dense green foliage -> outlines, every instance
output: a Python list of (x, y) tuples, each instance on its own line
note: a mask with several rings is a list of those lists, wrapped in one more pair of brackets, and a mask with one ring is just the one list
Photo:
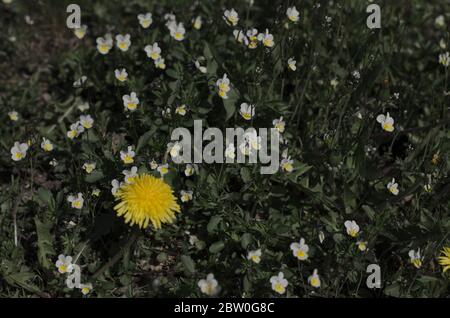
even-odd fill
[[(59, 254), (72, 255), (82, 270), (82, 281), (92, 283), (93, 289), (86, 297), (204, 297), (197, 282), (211, 272), (221, 287), (219, 296), (230, 297), (412, 297), (442, 297), (450, 295), (449, 276), (436, 261), (443, 247), (450, 244), (450, 182), (449, 169), (450, 132), (448, 68), (438, 62), (450, 45), (449, 28), (435, 19), (442, 14), (450, 26), (450, 5), (440, 1), (380, 1), (382, 29), (369, 30), (366, 25), (368, 0), (328, 1), (232, 1), (78, 1), (88, 33), (80, 40), (66, 26), (66, 5), (74, 1), (14, 1), (10, 4), (0, 3), (0, 247), (0, 297), (82, 297), (79, 290), (66, 288), (65, 276), (54, 266)], [(203, 119), (205, 127), (273, 127), (272, 121), (282, 116), (286, 124), (283, 147), (294, 161), (292, 172), (281, 171), (273, 175), (260, 175), (259, 164), (199, 164), (194, 176), (185, 176), (185, 165), (173, 164), (167, 151), (171, 131), (177, 127), (192, 128), (194, 119)], [(134, 164), (140, 171), (159, 176), (149, 163), (168, 163), (170, 172), (163, 177), (178, 197), (181, 190), (193, 190), (193, 200), (180, 205), (182, 210), (173, 224), (165, 224), (160, 230), (131, 228), (113, 211), (112, 179), (123, 179), (120, 151), (132, 145), (136, 153)], [(235, 40), (233, 30), (254, 28), (262, 32), (267, 28), (274, 37), (274, 46), (250, 49)], [(115, 46), (104, 56), (96, 49), (96, 37), (130, 33), (132, 46), (124, 53)], [(72, 140), (66, 136), (70, 126), (83, 114), (91, 114), (94, 125)], [(182, 42), (171, 37), (163, 15), (172, 12), (187, 30)], [(371, 289), (366, 287), (366, 266), (379, 263), (382, 274), (382, 289)], [(144, 51), (145, 46), (158, 41), (167, 69), (158, 69)], [(309, 247), (309, 258), (302, 262), (292, 255), (290, 244), (304, 238)], [(283, 296), (272, 290), (270, 278), (281, 271), (289, 283)], [(31, 144), (23, 161), (11, 161), (11, 149), (16, 141)], [(226, 73), (232, 85), (228, 100), (219, 97), (215, 82)], [(122, 96), (135, 91), (141, 101), (136, 112), (124, 111)], [(395, 131), (385, 132), (375, 118), (388, 112), (395, 120)], [(237, 27), (228, 26), (223, 19), (224, 10), (233, 8), (240, 14)], [(255, 116), (249, 122), (238, 113), (242, 102), (255, 104)], [(81, 191), (85, 201), (82, 209), (73, 209), (66, 198)], [(354, 219), (361, 228), (357, 238), (347, 235), (344, 222)], [(151, 12), (154, 21), (147, 30), (139, 25), (137, 14)], [(300, 13), (300, 22), (292, 23), (286, 17), (286, 9), (295, 5)], [(408, 252), (420, 249), (422, 261), (420, 268), (413, 267)], [(122, 84), (114, 77), (114, 69), (126, 68), (130, 78)], [(316, 268), (321, 279), (320, 289), (308, 285), (308, 278)], [(259, 249), (263, 252), (259, 265), (246, 258), (249, 251)], [(395, 196), (385, 187), (394, 177), (400, 192)], [(50, 153), (40, 148), (43, 136), (55, 145)], [(82, 168), (85, 162), (96, 162), (96, 169), (90, 175)], [(201, 15), (204, 21), (200, 30), (193, 29), (192, 20)], [(206, 73), (200, 72), (193, 63), (202, 55)], [(289, 70), (287, 60), (292, 57), (298, 62), (296, 71)], [(187, 115), (175, 114), (176, 107), (186, 104)], [(360, 251), (356, 241), (367, 242), (367, 251)], [(88, 78), (79, 88), (72, 84), (83, 76)], [(10, 111), (18, 111), (18, 121), (9, 120)], [(83, 112), (78, 107), (88, 102), (89, 109)]]

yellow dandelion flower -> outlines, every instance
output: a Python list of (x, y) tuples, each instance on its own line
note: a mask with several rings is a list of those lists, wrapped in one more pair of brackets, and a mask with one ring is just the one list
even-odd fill
[(442, 251), (441, 250), (442, 255), (438, 258), (439, 262), (439, 264), (443, 266), (444, 267), (443, 270), (444, 273), (448, 270), (450, 269), (450, 247), (444, 247)]
[(130, 222), (130, 225), (137, 224), (142, 228), (146, 228), (151, 220), (154, 228), (159, 229), (162, 223), (172, 223), (175, 218), (175, 212), (180, 212), (180, 208), (176, 201), (176, 199), (170, 186), (161, 179), (152, 176), (147, 174), (141, 174), (133, 178), (134, 183), (124, 184), (117, 190), (116, 199), (121, 201), (114, 208), (117, 212), (117, 216), (124, 216), (126, 224)]

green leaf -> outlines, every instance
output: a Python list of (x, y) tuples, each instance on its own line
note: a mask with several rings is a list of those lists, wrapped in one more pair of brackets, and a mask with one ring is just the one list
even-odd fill
[(94, 170), (93, 172), (87, 175), (86, 174), (85, 181), (89, 183), (94, 183), (104, 178), (105, 177), (101, 170)]
[(191, 274), (195, 273), (195, 263), (191, 257), (187, 255), (182, 255), (181, 257), (181, 261), (183, 265), (187, 272), (191, 273)]
[(252, 235), (250, 233), (246, 233), (242, 235), (241, 240), (241, 245), (244, 249), (248, 249), (246, 248), (251, 244), (252, 240)]
[(136, 151), (134, 152), (138, 153), (141, 148), (148, 144), (149, 141), (152, 136), (155, 132), (157, 128), (156, 127), (158, 126), (153, 126), (153, 128), (146, 132), (142, 135), (140, 137), (137, 144)]
[(54, 199), (51, 191), (47, 189), (41, 187), (37, 190), (37, 194), (39, 199), (43, 204), (47, 205), (49, 209), (53, 211), (55, 208), (55, 201)]
[(37, 253), (39, 262), (44, 268), (49, 269), (50, 265), (49, 256), (56, 254), (52, 244), (54, 240), (50, 232), (51, 226), (43, 223), (35, 216), (35, 221), (37, 237), (38, 238), (37, 243), (38, 249)]
[(207, 229), (208, 233), (212, 233), (216, 230), (218, 225), (222, 219), (222, 217), (217, 215), (216, 216), (212, 216), (209, 222), (208, 221)]
[(223, 241), (219, 241), (214, 243), (209, 247), (209, 252), (214, 254), (220, 252), (225, 246), (224, 242)]

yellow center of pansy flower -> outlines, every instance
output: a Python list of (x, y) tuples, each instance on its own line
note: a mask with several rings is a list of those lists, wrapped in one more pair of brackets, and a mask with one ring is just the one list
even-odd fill
[(168, 173), (168, 168), (164, 167), (160, 169), (162, 174), (164, 174)]
[(86, 287), (83, 287), (81, 290), (81, 292), (85, 295), (89, 293), (90, 292), (90, 288)]
[(104, 54), (109, 52), (110, 47), (109, 46), (105, 44), (101, 44), (100, 46), (99, 44), (99, 51)]
[(279, 282), (277, 282), (276, 284), (275, 282), (274, 289), (277, 293), (282, 294), (285, 292), (285, 287), (283, 287), (283, 285)]
[(70, 130), (68, 133), (68, 137), (71, 138), (75, 138), (77, 134), (78, 133), (74, 130)]
[(53, 149), (53, 145), (49, 143), (45, 143), (43, 149), (46, 151), (51, 151)]
[(352, 230), (349, 230), (348, 234), (353, 237), (356, 237), (358, 233), (356, 230), (350, 229)]
[(183, 35), (181, 33), (177, 32), (175, 34), (175, 39), (179, 40), (183, 38)]
[(58, 268), (60, 272), (65, 273), (67, 272), (67, 266), (65, 265), (60, 265)]
[(81, 206), (81, 202), (78, 200), (77, 200), (73, 202), (73, 206), (76, 208), (80, 208)]
[(75, 35), (80, 39), (84, 37), (85, 33), (86, 33), (84, 29), (76, 29), (75, 31)]
[(220, 83), (219, 86), (219, 90), (223, 91), (227, 91), (229, 90), (229, 86), (228, 85), (224, 83)]
[(388, 123), (384, 123), (383, 125), (383, 129), (386, 131), (390, 132), (394, 130), (394, 128), (392, 124)]
[(310, 282), (313, 287), (318, 287), (319, 285), (319, 279), (315, 277), (313, 277)]
[(243, 112), (245, 113), (242, 113), (243, 118), (246, 120), (250, 120), (252, 117), (253, 116), (249, 113)]
[(180, 212), (180, 208), (176, 201), (172, 188), (161, 179), (152, 176), (147, 174), (143, 174), (134, 177), (134, 183), (122, 185), (118, 190), (116, 196), (116, 200), (120, 201), (114, 208), (117, 212), (117, 216), (124, 216), (126, 223), (135, 224), (142, 228), (146, 228), (150, 221), (156, 229), (161, 228), (161, 223), (172, 223), (175, 219), (175, 213)]
[(282, 166), (282, 167), (285, 171), (290, 172), (293, 170), (293, 165), (290, 163), (284, 163)]
[(159, 58), (160, 57), (159, 53), (154, 52), (150, 54), (151, 59), (155, 60)]
[(411, 260), (411, 262), (416, 268), (420, 268), (422, 265), (422, 261), (420, 259), (416, 258), (416, 259)]
[(298, 250), (296, 254), (297, 258), (304, 258), (306, 255), (306, 253), (302, 250)]
[(21, 159), (23, 156), (21, 152), (16, 152), (14, 155), (15, 158), (17, 159)]
[(251, 258), (252, 261), (256, 263), (259, 263), (260, 261), (260, 257), (257, 255), (252, 255)]
[(273, 41), (270, 39), (264, 39), (263, 42), (264, 45), (269, 47), (273, 45)]
[(128, 103), (127, 106), (128, 109), (131, 110), (135, 110), (137, 108), (137, 104), (135, 103)]
[(132, 157), (128, 154), (126, 154), (123, 159), (123, 162), (127, 164), (135, 162), (134, 161), (133, 157)]

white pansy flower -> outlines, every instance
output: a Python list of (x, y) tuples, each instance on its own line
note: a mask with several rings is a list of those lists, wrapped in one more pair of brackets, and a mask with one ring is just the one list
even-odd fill
[(258, 250), (249, 251), (248, 256), (247, 254), (247, 259), (252, 261), (253, 262), (257, 264), (260, 263), (261, 259), (261, 255), (262, 255), (261, 249), (256, 249)]
[(11, 121), (18, 121), (19, 117), (19, 115), (17, 111), (12, 111), (8, 112), (8, 115)]
[(154, 61), (154, 63), (155, 67), (159, 69), (164, 69), (166, 68), (165, 59), (161, 58), (159, 58)]
[(130, 170), (123, 170), (122, 173), (125, 177), (124, 176), (125, 183), (126, 183), (130, 184), (134, 182), (134, 178), (138, 175), (137, 173), (138, 169), (136, 166), (132, 166)]
[(398, 195), (399, 193), (398, 187), (398, 183), (395, 182), (395, 178), (394, 178), (387, 184), (387, 188), (391, 194), (392, 193), (394, 195)]
[(237, 12), (236, 12), (233, 7), (231, 10), (225, 10), (224, 13), (224, 19), (227, 24), (232, 26), (236, 26), (239, 20), (239, 17)]
[(103, 37), (100, 37), (96, 39), (97, 46), (97, 50), (103, 55), (107, 55), (113, 46), (113, 40), (111, 34), (107, 34)]
[(187, 108), (184, 104), (177, 107), (176, 108), (175, 113), (182, 116), (185, 116), (187, 112)]
[(132, 148), (132, 146), (128, 146), (127, 151), (120, 151), (120, 157), (122, 161), (126, 164), (130, 164), (134, 162), (135, 153)]
[(206, 67), (201, 65), (200, 62), (201, 59), (203, 62), (204, 58), (202, 57), (201, 57), (195, 61), (194, 62), (195, 67), (202, 73), (204, 74), (207, 73), (207, 69)]
[(390, 116), (389, 112), (385, 115), (381, 114), (377, 116), (376, 121), (381, 124), (383, 130), (390, 132), (394, 131), (394, 119), (391, 117)]
[(137, 108), (139, 104), (139, 100), (135, 92), (131, 92), (131, 94), (129, 95), (125, 95), (122, 97), (123, 101), (123, 104), (125, 108), (125, 110), (135, 111)]
[(260, 33), (258, 36), (258, 40), (261, 41), (262, 41), (263, 45), (267, 47), (273, 47), (274, 45), (274, 38), (272, 34), (270, 34), (268, 29), (266, 29), (265, 33)]
[(286, 14), (289, 20), (295, 23), (299, 21), (299, 13), (296, 8), (295, 6), (287, 9)]
[(199, 240), (197, 236), (193, 235), (189, 235), (189, 244), (191, 245), (195, 245), (198, 241), (199, 243)]
[(84, 163), (82, 167), (86, 172), (86, 173), (91, 174), (96, 168), (96, 163), (94, 162), (87, 162), (85, 163)]
[(184, 171), (185, 175), (185, 176), (189, 177), (193, 175), (195, 172), (196, 165), (188, 164), (187, 164)]
[(201, 16), (197, 16), (193, 21), (193, 25), (194, 29), (199, 30), (201, 29), (203, 22)]
[(296, 66), (296, 61), (295, 59), (291, 57), (290, 59), (289, 57), (287, 64), (288, 62), (288, 68), (293, 71), (296, 71), (297, 67)]
[(55, 264), (60, 274), (71, 273), (73, 270), (72, 257), (70, 256), (66, 256), (62, 254), (61, 253), (58, 257), (58, 259)]
[(292, 250), (293, 254), (293, 256), (297, 258), (299, 260), (306, 260), (308, 257), (309, 246), (306, 244), (304, 238), (302, 238), (301, 237), (300, 242), (295, 242), (291, 243), (290, 248)]
[(77, 196), (73, 195), (69, 195), (66, 200), (70, 203), (72, 208), (78, 209), (82, 209), (84, 203), (84, 199), (83, 198), (82, 193), (78, 193)]
[(180, 193), (180, 198), (182, 202), (187, 202), (192, 200), (193, 196), (193, 191), (188, 190), (190, 191), (181, 190)]
[(127, 80), (128, 76), (128, 74), (125, 68), (121, 68), (123, 69), (115, 69), (114, 74), (115, 72), (115, 77), (118, 81), (123, 82), (125, 82)]
[(119, 49), (124, 52), (128, 51), (129, 48), (131, 44), (131, 41), (130, 34), (127, 34), (123, 35), (119, 34), (115, 36), (116, 42), (116, 44)]
[(219, 92), (219, 96), (223, 98), (223, 99), (227, 99), (228, 98), (227, 94), (230, 90), (230, 81), (227, 76), (227, 74), (224, 74), (222, 78), (217, 80), (216, 85), (218, 88)]
[(148, 13), (143, 14), (139, 14), (137, 17), (139, 21), (139, 24), (145, 29), (149, 28), (153, 22), (152, 15), (149, 11)]
[(81, 292), (83, 295), (87, 295), (92, 291), (93, 287), (91, 283), (87, 283), (89, 284), (80, 284), (79, 289), (80, 287)]
[(71, 125), (69, 131), (67, 132), (67, 136), (71, 139), (73, 139), (79, 136), (85, 129), (82, 124), (78, 121)]
[(170, 34), (175, 40), (180, 41), (184, 40), (185, 36), (185, 29), (183, 23), (179, 23), (177, 24), (173, 24), (169, 27), (170, 33)]
[(323, 231), (320, 231), (318, 236), (319, 238), (319, 242), (322, 244), (325, 239), (325, 235)]
[(11, 157), (13, 161), (19, 161), (25, 158), (29, 147), (27, 143), (23, 143), (15, 142), (13, 146), (10, 151), (11, 153)]
[(339, 81), (335, 78), (331, 80), (330, 83), (330, 85), (334, 88), (332, 89), (336, 89), (337, 85), (338, 87)]
[(272, 276), (270, 279), (270, 282), (273, 290), (279, 294), (284, 294), (286, 290), (288, 283), (287, 279), (284, 278), (284, 276), (283, 272), (278, 272), (280, 273), (276, 276)]
[(90, 106), (89, 107), (89, 103), (85, 102), (86, 103), (83, 103), (77, 106), (78, 109), (82, 112), (87, 111), (85, 110), (89, 110)]
[(82, 86), (87, 80), (87, 76), (84, 75), (82, 76), (73, 83), (73, 87), (78, 88)]
[(44, 137), (43, 136), (43, 141), (41, 143), (41, 147), (44, 151), (49, 152), (53, 150), (54, 149), (54, 145), (51, 142), (51, 141)]
[(257, 47), (258, 43), (258, 30), (255, 28), (250, 28), (246, 33), (247, 38), (248, 40), (248, 44), (247, 44), (250, 49), (254, 49)]
[(283, 158), (280, 164), (281, 169), (284, 171), (289, 172), (289, 173), (293, 171), (293, 165), (294, 161), (289, 157), (285, 158)]
[(240, 113), (242, 117), (246, 120), (251, 120), (253, 117), (255, 113), (255, 109), (254, 105), (249, 105), (246, 103), (242, 103), (240, 107)]
[(154, 170), (158, 168), (158, 163), (153, 159), (150, 163), (150, 167), (153, 171)]
[(112, 195), (115, 196), (120, 187), (121, 187), (123, 183), (119, 182), (117, 179), (113, 179), (111, 182), (112, 187), (111, 190)]
[(157, 169), (158, 173), (159, 172), (161, 176), (162, 177), (169, 172), (169, 168), (168, 164), (163, 164), (165, 165), (159, 165)]
[(158, 44), (157, 42), (156, 42), (151, 45), (149, 45), (145, 46), (144, 50), (149, 58), (153, 59), (154, 61), (160, 58), (161, 56), (161, 49)]
[(182, 149), (182, 147), (181, 143), (177, 142), (173, 143), (169, 143), (167, 146), (167, 150), (173, 159), (179, 156)]
[(234, 30), (233, 33), (233, 35), (235, 39), (238, 43), (245, 44), (246, 46), (250, 44), (249, 43), (248, 39), (245, 34), (242, 30)]
[(344, 225), (346, 229), (347, 234), (352, 237), (356, 237), (358, 235), (360, 228), (357, 223), (353, 220), (352, 221), (348, 220), (346, 221), (345, 221)]
[(284, 122), (283, 117), (278, 118), (280, 119), (274, 119), (272, 123), (273, 123), (274, 126), (280, 134), (284, 132), (285, 130), (285, 120)]
[(369, 242), (365, 241), (357, 241), (356, 244), (357, 245), (359, 250), (364, 252), (365, 251), (367, 250), (367, 243)]
[(409, 255), (411, 264), (413, 264), (413, 266), (419, 269), (422, 265), (422, 263), (423, 257), (421, 256), (420, 249), (416, 250), (418, 251), (410, 250), (408, 254)]
[(448, 52), (446, 52), (439, 55), (439, 63), (443, 65), (444, 67), (448, 67), (450, 64), (450, 53)]
[(445, 19), (444, 15), (438, 15), (440, 16), (436, 17), (435, 21), (435, 25), (442, 28), (445, 27)]
[(81, 115), (79, 119), (80, 124), (86, 129), (89, 129), (93, 127), (94, 120), (93, 119), (90, 115)]
[(83, 25), (78, 28), (75, 28), (74, 31), (75, 36), (79, 39), (85, 38), (84, 37), (87, 31), (87, 26), (85, 25)]
[(320, 278), (318, 274), (318, 270), (316, 269), (315, 268), (312, 275), (308, 277), (308, 283), (313, 287), (318, 288), (322, 285), (321, 284)]
[(198, 287), (200, 288), (201, 292), (209, 296), (214, 296), (218, 294), (220, 290), (220, 288), (217, 281), (212, 273), (211, 273), (207, 275), (206, 279), (200, 279), (198, 283)]

